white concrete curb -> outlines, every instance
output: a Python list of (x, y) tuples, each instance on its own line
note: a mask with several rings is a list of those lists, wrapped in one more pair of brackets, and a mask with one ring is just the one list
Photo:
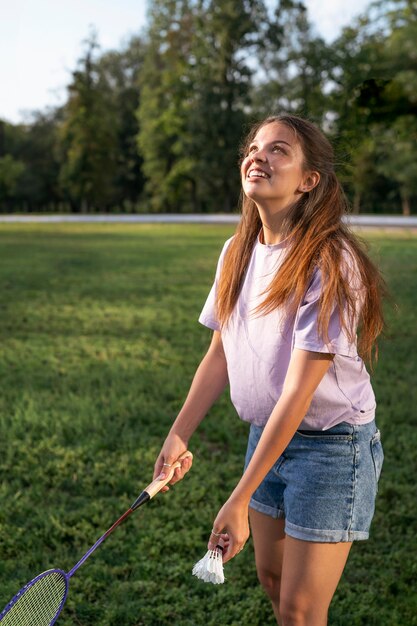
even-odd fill
[[(0, 214), (0, 223), (121, 223), (194, 223), (217, 224), (233, 224), (239, 220), (239, 215), (235, 214), (45, 214), (41, 215), (29, 214), (25, 215), (17, 214)], [(417, 228), (417, 216), (362, 215), (351, 215), (346, 218), (353, 226), (376, 227), (390, 227)]]

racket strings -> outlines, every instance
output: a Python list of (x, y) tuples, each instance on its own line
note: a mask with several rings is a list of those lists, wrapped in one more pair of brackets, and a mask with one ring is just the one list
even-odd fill
[(2, 626), (49, 626), (58, 615), (63, 604), (67, 591), (67, 583), (65, 578), (62, 573), (55, 571), (45, 575), (34, 582), (32, 581), (26, 587), (21, 590), (9, 609), (0, 620)]

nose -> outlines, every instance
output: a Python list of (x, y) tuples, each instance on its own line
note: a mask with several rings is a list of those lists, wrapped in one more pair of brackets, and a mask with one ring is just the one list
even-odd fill
[(258, 150), (253, 151), (250, 156), (252, 162), (260, 161), (261, 162), (265, 162), (266, 160), (266, 155), (264, 151), (260, 149), (256, 149)]

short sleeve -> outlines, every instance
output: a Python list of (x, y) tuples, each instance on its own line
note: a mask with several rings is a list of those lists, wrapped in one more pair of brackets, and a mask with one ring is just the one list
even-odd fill
[[(322, 291), (322, 279), (320, 270), (316, 269), (313, 278), (297, 312), (294, 331), (293, 347), (316, 352), (336, 354), (344, 356), (357, 357), (356, 334), (354, 343), (350, 342), (346, 333), (342, 327), (340, 320), (339, 309), (336, 303), (330, 315), (328, 331), (328, 341), (319, 334), (318, 327), (319, 305), (320, 296)], [(354, 322), (356, 330), (356, 320)]]
[(207, 298), (198, 320), (201, 324), (213, 330), (220, 330), (220, 324), (217, 318), (216, 309), (216, 305), (217, 287), (225, 254), (229, 245), (233, 238), (233, 237), (226, 241), (219, 257), (216, 270), (215, 279)]

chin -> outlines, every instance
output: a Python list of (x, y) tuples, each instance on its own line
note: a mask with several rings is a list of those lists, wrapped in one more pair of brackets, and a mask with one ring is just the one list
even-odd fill
[(259, 193), (259, 190), (255, 189), (247, 189), (243, 188), (243, 191), (246, 197), (254, 201), (258, 200), (257, 199), (261, 200), (263, 196), (262, 197), (262, 193)]
[(256, 192), (254, 193), (245, 193), (246, 197), (253, 201), (257, 206), (259, 210), (260, 209), (266, 210), (266, 206), (270, 206), (271, 199), (267, 198), (261, 194), (257, 194)]

